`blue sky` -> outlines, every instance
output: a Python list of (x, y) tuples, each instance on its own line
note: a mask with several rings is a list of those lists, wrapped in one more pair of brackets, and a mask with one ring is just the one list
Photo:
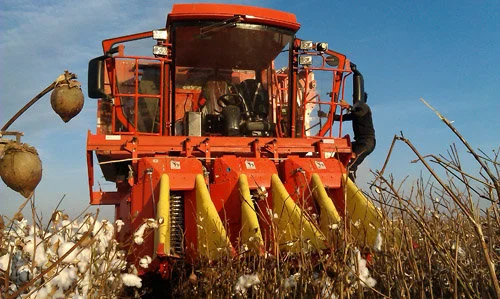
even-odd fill
[[(451, 144), (459, 142), (444, 124), (418, 100), (422, 97), (447, 117), (473, 146), (490, 153), (500, 147), (500, 103), (499, 99), (500, 73), (497, 68), (500, 64), (500, 1), (298, 1), (278, 0), (274, 1), (231, 1), (227, 2), (267, 7), (295, 13), (302, 27), (297, 37), (315, 41), (326, 41), (332, 49), (345, 54), (356, 64), (364, 76), (377, 134), (377, 147), (360, 168), (358, 175), (361, 188), (371, 177), (369, 170), (381, 169), (394, 135), (402, 131), (423, 154), (445, 154)], [(101, 41), (106, 38), (150, 30), (164, 26), (166, 16), (171, 9), (172, 1), (42, 1), (0, 0), (0, 91), (0, 120), (1, 126), (30, 99), (49, 84), (66, 69), (79, 75), (86, 97), (86, 81), (88, 60), (101, 54)], [(36, 204), (46, 219), (59, 200), (66, 195), (61, 207), (74, 216), (89, 204), (85, 148), (87, 130), (95, 131), (96, 101), (88, 98), (81, 114), (68, 123), (63, 123), (50, 108), (50, 97), (45, 96), (12, 125), (10, 130), (24, 131), (23, 141), (36, 147), (43, 162), (43, 178), (36, 191)], [(388, 169), (398, 179), (419, 173), (418, 165), (409, 163), (416, 157), (401, 143), (396, 146)], [(11, 216), (22, 202), (22, 197), (0, 182), (0, 214)], [(111, 217), (111, 208), (105, 208), (104, 215)], [(110, 185), (101, 178), (100, 184)]]

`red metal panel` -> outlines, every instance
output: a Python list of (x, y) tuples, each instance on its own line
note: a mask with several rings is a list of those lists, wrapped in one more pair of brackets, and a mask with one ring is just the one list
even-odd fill
[[(273, 157), (276, 153), (280, 158), (292, 154), (300, 154), (313, 153), (320, 149), (322, 153), (330, 152), (334, 152), (338, 154), (351, 154), (350, 144), (348, 138), (279, 138), (265, 137), (267, 138), (241, 137), (203, 136), (148, 136), (136, 135), (132, 136), (128, 135), (93, 135), (89, 133), (87, 144), (87, 150), (104, 151), (111, 151), (114, 156), (118, 159), (129, 156), (132, 151), (136, 152), (138, 156), (149, 155), (167, 154), (174, 152), (181, 156), (187, 156), (186, 152), (198, 157), (205, 157), (208, 149), (211, 156), (220, 156), (223, 154), (237, 154), (241, 156), (255, 157), (260, 155), (264, 157)], [(257, 142), (257, 147), (253, 144)]]
[(301, 158), (294, 156), (284, 161), (285, 181), (293, 180), (297, 181), (301, 177), (306, 176), (306, 181), (310, 182), (312, 172), (313, 173), (317, 173), (320, 177), (323, 184), (326, 189), (331, 188), (340, 188), (342, 174), (346, 173), (345, 167), (339, 160), (332, 158), (328, 159), (314, 158)]
[[(170, 190), (174, 191), (177, 190), (190, 190), (194, 189), (196, 175), (203, 174), (203, 168), (201, 162), (196, 159), (177, 157), (158, 156), (156, 157), (146, 157), (141, 159), (140, 162), (145, 170), (150, 169), (153, 171), (152, 175), (154, 178), (155, 187), (157, 185), (162, 174), (168, 174), (170, 183)], [(138, 172), (138, 179), (140, 181), (146, 179), (146, 174)]]
[(300, 28), (300, 24), (298, 23), (294, 14), (277, 10), (259, 7), (242, 5), (228, 4), (198, 3), (193, 4), (174, 4), (172, 10), (167, 19), (167, 26), (176, 21), (212, 19), (224, 20), (235, 16), (236, 15), (242, 15), (246, 17), (246, 21), (255, 23), (271, 25), (285, 28), (296, 31)]
[(255, 189), (259, 187), (265, 187), (266, 189), (270, 187), (271, 178), (272, 174), (277, 173), (275, 163), (268, 159), (250, 158), (244, 158), (233, 156), (224, 156), (215, 160), (214, 166), (215, 182), (219, 183), (230, 180), (238, 180), (240, 174), (247, 174), (250, 189)]

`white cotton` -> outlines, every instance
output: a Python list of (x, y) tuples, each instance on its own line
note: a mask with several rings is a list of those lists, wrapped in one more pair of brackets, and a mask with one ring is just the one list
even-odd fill
[[(94, 218), (92, 216), (88, 215), (87, 215), (84, 220), (79, 231), (81, 233), (85, 233), (90, 230), (92, 223), (94, 223)], [(96, 224), (94, 225), (97, 225), (97, 221)]]
[(70, 220), (64, 220), (61, 222), (61, 226), (67, 228), (71, 228), (72, 226), (71, 222), (72, 223)]
[(82, 294), (82, 296), (87, 297), (87, 295), (90, 283), (90, 279), (89, 272), (87, 272), (82, 280), (79, 281), (78, 286), (80, 287)]
[(382, 250), (383, 241), (383, 237), (380, 228), (377, 232), (376, 238), (373, 246), (374, 250), (379, 252), (380, 251)]
[(19, 283), (17, 284), (21, 284), (29, 281), (32, 276), (31, 273), (30, 269), (28, 265), (22, 265), (17, 271), (17, 279)]
[(155, 219), (149, 218), (140, 226), (139, 227), (134, 234), (134, 244), (135, 242), (138, 246), (139, 245), (143, 244), (144, 240), (143, 236), (146, 229), (147, 228), (156, 228), (158, 227), (157, 223)]
[(332, 281), (328, 276), (326, 279), (322, 281), (321, 286), (320, 298), (329, 299), (336, 299), (338, 298), (334, 291), (334, 286)]
[(47, 254), (42, 245), (40, 245), (36, 248), (35, 261), (35, 265), (42, 268), (46, 268), (44, 266), (47, 264), (48, 260)]
[(41, 229), (38, 227), (37, 226), (35, 230), (35, 227), (36, 226), (30, 226), (28, 231), (28, 235), (31, 236), (35, 235), (35, 231), (37, 232), (37, 237), (40, 233)]
[(56, 286), (63, 290), (67, 290), (73, 283), (78, 277), (77, 274), (76, 268), (72, 267), (69, 267), (62, 270), (56, 275), (52, 278), (52, 284)]
[(364, 280), (364, 285), (369, 286), (367, 287), (373, 288), (376, 284), (377, 283), (375, 279), (371, 277), (369, 277)]
[(126, 268), (126, 261), (124, 260), (114, 258), (110, 263), (110, 266), (112, 270), (125, 270)]
[(452, 244), (451, 249), (453, 251), (457, 250), (458, 255), (460, 258), (464, 258), (466, 255), (466, 253), (462, 247), (458, 246), (458, 250), (455, 244)]
[(7, 271), (7, 268), (9, 264), (10, 256), (8, 253), (0, 257), (0, 270), (5, 271), (3, 272)]
[(78, 262), (77, 265), (79, 274), (80, 273), (85, 273), (87, 271), (88, 267), (89, 264), (86, 262)]
[(122, 227), (126, 224), (120, 219), (119, 219), (115, 221), (115, 224), (117, 228), (117, 232), (120, 232)]
[(62, 289), (58, 289), (53, 293), (51, 298), (54, 299), (65, 299), (66, 297), (66, 295), (65, 295), (63, 290)]
[(259, 284), (260, 284), (260, 280), (257, 274), (244, 274), (239, 277), (238, 280), (235, 285), (234, 288), (235, 293), (243, 295), (246, 294), (248, 288), (255, 286)]
[(328, 226), (331, 230), (335, 230), (339, 228), (338, 224), (332, 224)]
[(90, 262), (92, 253), (90, 249), (89, 248), (85, 248), (79, 252), (76, 257), (77, 260), (81, 262)]
[(286, 278), (283, 282), (283, 287), (286, 289), (291, 289), (296, 288), (298, 279), (299, 279), (301, 275), (300, 273), (296, 273)]
[(139, 264), (142, 268), (148, 268), (150, 263), (152, 262), (152, 258), (150, 256), (146, 255), (144, 257), (140, 259)]
[(51, 286), (45, 286), (41, 288), (36, 292), (29, 298), (49, 298), (50, 296)]
[[(359, 250), (356, 250), (357, 266), (357, 275), (360, 281), (362, 286), (365, 287), (367, 286), (372, 288), (376, 285), (376, 280), (371, 277), (369, 271), (369, 270), (366, 265), (367, 265), (367, 261), (361, 257)], [(356, 273), (356, 268), (353, 264), (352, 270)]]
[(64, 243), (64, 239), (61, 235), (55, 234), (51, 236), (49, 242), (51, 246), (54, 246), (54, 244), (57, 248), (60, 244)]
[(35, 265), (38, 266), (43, 267), (48, 261), (47, 255), (45, 250), (43, 244), (40, 243), (41, 239), (37, 237), (38, 245), (35, 252), (35, 245), (33, 236), (30, 236), (24, 239), (24, 240), (26, 244), (25, 244), (23, 248), (23, 252), (28, 255), (32, 261), (34, 256), (35, 260)]
[(142, 279), (136, 275), (126, 273), (121, 275), (122, 280), (125, 286), (141, 288), (142, 286)]
[(62, 233), (65, 239), (66, 240), (70, 240), (73, 234), (72, 233), (72, 226), (71, 221), (67, 220), (63, 220), (60, 225), (60, 229), (62, 230), (61, 234)]
[(28, 220), (24, 218), (21, 220), (14, 220), (13, 223), (13, 228), (16, 235), (17, 236), (21, 237), (25, 237), (26, 235), (26, 230), (25, 230), (28, 224)]
[(99, 237), (95, 243), (95, 248), (97, 252), (98, 255), (105, 253), (108, 247), (108, 242), (101, 237)]
[(97, 234), (101, 228), (102, 226), (101, 222), (98, 220), (96, 220), (94, 225), (92, 233), (94, 234), (92, 235), (97, 235)]
[(144, 240), (142, 236), (134, 236), (134, 243), (138, 245), (142, 245), (144, 242)]
[[(66, 252), (67, 252), (76, 244), (72, 242), (65, 242), (60, 245), (58, 249), (58, 255), (60, 259)], [(72, 263), (76, 258), (78, 251), (78, 250), (76, 247), (71, 253), (64, 258), (63, 262), (66, 263)]]

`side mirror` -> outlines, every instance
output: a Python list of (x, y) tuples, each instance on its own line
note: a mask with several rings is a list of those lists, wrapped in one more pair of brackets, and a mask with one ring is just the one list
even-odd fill
[(110, 57), (104, 56), (97, 57), (89, 61), (88, 72), (88, 94), (89, 98), (95, 98), (93, 99), (102, 98), (107, 98), (110, 96), (105, 93), (104, 86), (105, 64), (105, 59)]

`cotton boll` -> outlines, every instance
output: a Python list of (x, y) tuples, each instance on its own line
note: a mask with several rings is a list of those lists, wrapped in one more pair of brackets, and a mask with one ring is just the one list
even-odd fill
[(65, 299), (66, 297), (66, 296), (63, 291), (62, 289), (57, 289), (52, 295), (52, 299)]
[(43, 286), (45, 287), (40, 288), (37, 292), (33, 293), (31, 297), (29, 298), (50, 298), (50, 294), (52, 290), (51, 291), (51, 286)]
[(65, 241), (63, 237), (57, 234), (56, 234), (52, 236), (51, 237), (49, 241), (50, 246), (53, 251), (57, 252), (57, 251), (61, 244), (63, 244)]
[(97, 242), (95, 244), (95, 248), (98, 255), (101, 255), (105, 253), (107, 249), (108, 243), (107, 245), (107, 241), (103, 240), (102, 238), (98, 238)]
[(143, 235), (147, 226), (146, 222), (145, 224), (144, 222), (137, 230), (134, 234), (134, 243), (138, 244), (136, 245), (140, 245), (144, 243)]
[[(35, 257), (34, 264), (36, 266), (42, 267), (48, 262), (48, 258), (45, 250), (43, 245), (39, 242), (35, 250), (34, 239), (35, 238), (29, 237), (24, 240), (27, 242), (23, 248), (23, 252), (28, 255), (32, 261)], [(34, 255), (34, 253), (36, 249), (36, 253)]]
[(6, 254), (0, 257), (0, 270), (5, 271), (3, 272), (7, 271), (7, 266), (8, 268), (10, 258), (10, 254)]
[(110, 265), (111, 269), (115, 270), (125, 270), (126, 268), (126, 261), (119, 259), (114, 258), (110, 263)]
[(89, 262), (91, 258), (92, 253), (90, 249), (89, 248), (85, 248), (79, 252), (76, 257), (76, 259), (82, 262)]
[(142, 245), (144, 241), (143, 237), (141, 236), (134, 236), (134, 243), (138, 245)]
[[(73, 242), (65, 242), (60, 245), (57, 252), (58, 252), (59, 259), (75, 245)], [(78, 251), (78, 249), (75, 249), (68, 255), (64, 258), (63, 262), (66, 263), (72, 263), (76, 258)]]
[[(89, 231), (91, 227), (92, 223), (94, 223), (94, 218), (90, 215), (86, 215), (85, 219), (84, 219), (82, 224), (79, 230), (80, 233), (85, 233)], [(97, 225), (97, 221), (96, 224), (94, 225)]]
[(322, 283), (321, 286), (320, 298), (329, 299), (336, 299), (338, 298), (334, 291), (334, 287), (333, 283), (331, 279), (327, 277)]
[(80, 273), (85, 273), (87, 271), (88, 267), (89, 264), (86, 262), (78, 262), (77, 265), (79, 274)]
[(37, 236), (40, 235), (41, 227), (40, 229), (37, 225), (35, 230), (35, 226), (30, 226), (28, 231), (28, 235), (31, 236), (35, 235), (35, 231), (37, 234)]
[(52, 281), (54, 285), (63, 290), (67, 290), (73, 283), (77, 278), (76, 268), (72, 267), (68, 267), (60, 271), (57, 275), (53, 277)]
[(369, 277), (365, 280), (364, 281), (364, 285), (369, 286), (367, 287), (373, 288), (376, 284), (376, 280), (374, 278), (370, 277)]
[(125, 286), (140, 288), (142, 287), (142, 279), (136, 275), (126, 273), (121, 275), (122, 280)]
[(86, 272), (83, 279), (79, 281), (79, 284), (78, 284), (80, 288), (82, 296), (87, 297), (87, 295), (90, 283), (90, 279), (89, 272)]
[(150, 263), (152, 262), (152, 258), (150, 256), (146, 255), (144, 257), (140, 259), (139, 264), (142, 268), (148, 268)]
[(286, 278), (283, 282), (283, 286), (286, 290), (295, 288), (297, 286), (297, 282), (301, 275), (300, 273), (296, 273)]
[(22, 249), (24, 253), (26, 253), (30, 255), (31, 258), (33, 255), (34, 249), (35, 247), (34, 238), (31, 236), (24, 238), (23, 242), (24, 244), (23, 249)]
[(98, 220), (96, 220), (94, 225), (92, 233), (94, 236), (97, 235), (102, 226), (101, 222)]
[(61, 229), (63, 230), (63, 234), (66, 240), (70, 240), (72, 236), (72, 226), (71, 221), (67, 220), (63, 220), (61, 223)]
[(119, 219), (115, 221), (115, 224), (117, 228), (117, 232), (120, 232), (122, 227), (126, 224), (120, 219)]
[(105, 240), (110, 241), (114, 238), (114, 226), (107, 221), (108, 220), (103, 220), (103, 229), (104, 229), (103, 233)]
[(143, 236), (146, 228), (157, 228), (158, 226), (158, 224), (156, 220), (152, 218), (148, 218), (150, 219), (146, 219), (144, 223), (138, 228), (134, 234), (134, 241), (137, 245), (141, 245), (144, 241)]
[(260, 280), (257, 274), (249, 274), (251, 275), (244, 274), (246, 275), (241, 275), (238, 279), (237, 283), (235, 284), (234, 289), (235, 293), (238, 294), (244, 295), (247, 293), (247, 289), (251, 287), (253, 287), (259, 284), (260, 284)]
[(25, 237), (26, 235), (26, 229), (28, 224), (28, 220), (24, 218), (20, 220), (14, 220), (12, 226), (14, 230), (13, 231), (17, 237)]
[(34, 260), (36, 266), (44, 268), (48, 261), (48, 258), (46, 253), (43, 247), (39, 245), (36, 249), (35, 260), (35, 262)]
[(18, 284), (20, 284), (28, 282), (31, 278), (32, 277), (30, 269), (28, 265), (22, 265), (17, 271), (17, 280)]
[(367, 265), (367, 261), (361, 257), (360, 251), (356, 249), (355, 254), (356, 252), (357, 266), (357, 270), (355, 265), (352, 266), (352, 272), (357, 273), (356, 277), (357, 276), (361, 282), (361, 286), (367, 287), (365, 286), (371, 287), (375, 286), (376, 282), (376, 280), (371, 277), (369, 271), (369, 270), (366, 265)]
[(383, 239), (382, 234), (380, 228), (377, 233), (375, 241), (373, 246), (374, 250), (380, 252), (382, 249)]

